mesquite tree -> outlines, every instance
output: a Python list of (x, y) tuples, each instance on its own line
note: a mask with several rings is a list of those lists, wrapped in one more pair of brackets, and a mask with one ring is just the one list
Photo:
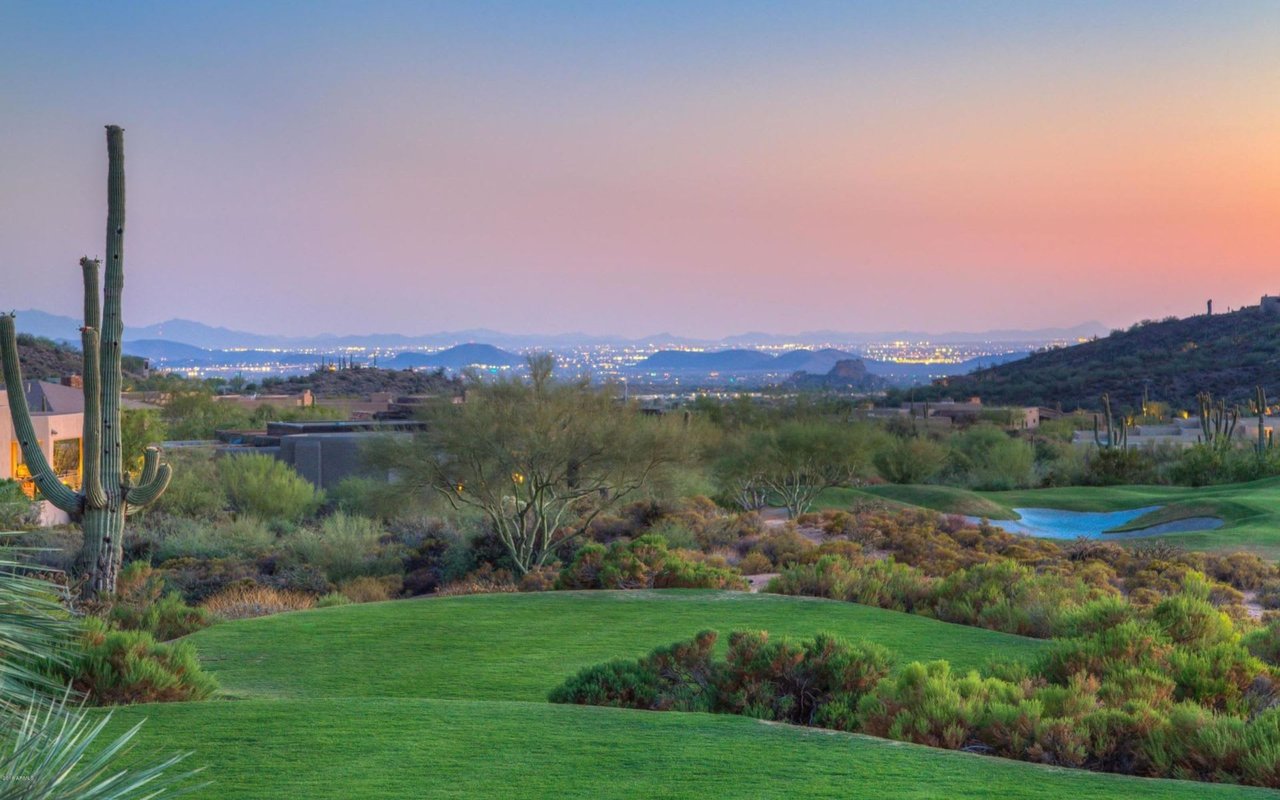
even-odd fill
[(84, 286), (84, 325), (82, 331), (84, 411), (82, 488), (77, 491), (62, 483), (39, 445), (26, 402), (17, 351), (14, 316), (0, 314), (0, 352), (9, 405), (25, 463), (43, 497), (81, 523), (85, 535), (81, 561), (88, 575), (82, 591), (87, 598), (114, 593), (123, 555), (122, 540), (126, 515), (155, 501), (167, 487), (171, 472), (168, 464), (161, 464), (157, 448), (146, 448), (140, 480), (134, 485), (123, 468), (120, 402), (122, 342), (123, 240), (125, 217), (123, 130), (117, 126), (107, 126), (108, 182), (105, 283), (103, 297), (99, 299), (99, 260), (81, 258)]

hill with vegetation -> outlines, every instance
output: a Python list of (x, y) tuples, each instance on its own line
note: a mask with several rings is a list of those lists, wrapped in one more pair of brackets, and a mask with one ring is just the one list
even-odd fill
[[(83, 370), (82, 355), (78, 348), (46, 338), (20, 333), (17, 337), (17, 343), (20, 366), (24, 380), (42, 380), (56, 382), (65, 376), (81, 374)], [(122, 367), (127, 376), (135, 377), (143, 373), (144, 363), (140, 357), (123, 356)], [(4, 385), (0, 377), (0, 388)]]
[(1264, 314), (1257, 306), (1230, 313), (1140, 322), (1125, 330), (1073, 346), (1037, 352), (1027, 358), (948, 379), (940, 385), (915, 389), (914, 398), (978, 395), (988, 404), (1036, 405), (1072, 409), (1098, 407), (1100, 394), (1107, 392), (1124, 410), (1140, 410), (1145, 387), (1150, 401), (1164, 402), (1174, 409), (1195, 410), (1197, 393), (1208, 391), (1233, 403), (1246, 404), (1259, 384), (1274, 398), (1280, 397), (1280, 316)]
[(901, 660), (945, 658), (964, 668), (980, 665), (992, 652), (1031, 654), (1045, 645), (1041, 642), (848, 603), (723, 592), (667, 591), (489, 595), (347, 606), (222, 624), (189, 637), (235, 702), (216, 700), (115, 709), (112, 728), (123, 728), (146, 716), (139, 751), (193, 750), (216, 783), (194, 797), (275, 798), (492, 797), (717, 797), (796, 798), (873, 795), (877, 797), (1192, 798), (1263, 797), (1269, 793), (1241, 787), (1140, 779), (1058, 769), (851, 735), (707, 714), (668, 714), (546, 703), (548, 691), (581, 667), (611, 658), (635, 657), (660, 644), (706, 629), (768, 629), (775, 635), (805, 636), (821, 631), (883, 643)]
[(274, 393), (297, 394), (309, 389), (316, 397), (360, 397), (375, 393), (390, 393), (397, 396), (431, 394), (456, 394), (461, 392), (462, 384), (458, 379), (446, 376), (442, 370), (426, 371), (387, 369), (364, 366), (344, 369), (319, 369), (308, 375), (281, 379), (271, 378), (263, 381), (263, 389)]

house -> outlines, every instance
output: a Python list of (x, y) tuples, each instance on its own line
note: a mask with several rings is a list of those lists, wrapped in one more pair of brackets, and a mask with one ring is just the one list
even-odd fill
[(1018, 407), (984, 406), (980, 398), (974, 397), (964, 401), (943, 400), (938, 402), (911, 402), (902, 404), (902, 410), (913, 418), (927, 418), (933, 420), (948, 420), (951, 425), (961, 427), (978, 422), (990, 422), (1011, 429), (1033, 430), (1039, 427), (1043, 410), (1038, 407)]
[[(68, 379), (62, 384), (40, 381), (26, 381), (23, 387), (39, 447), (65, 484), (79, 489), (82, 472), (82, 436), (84, 403), (83, 392), (74, 379)], [(7, 392), (0, 389), (0, 404), (4, 410), (0, 415), (0, 479), (18, 480), (28, 496), (35, 497), (35, 486), (23, 457), (8, 408)], [(66, 515), (44, 502), (40, 520), (47, 525), (66, 521)]]

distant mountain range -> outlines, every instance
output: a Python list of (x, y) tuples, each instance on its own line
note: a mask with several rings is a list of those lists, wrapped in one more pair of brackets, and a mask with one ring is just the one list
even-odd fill
[(818, 350), (797, 349), (775, 356), (756, 350), (738, 348), (716, 351), (691, 351), (669, 350), (659, 351), (638, 363), (634, 369), (641, 372), (650, 372), (703, 374), (713, 372), (736, 374), (756, 372), (787, 374), (805, 372), (814, 375), (824, 375), (834, 368), (838, 362), (853, 360), (861, 361), (869, 374), (898, 381), (967, 374), (980, 367), (988, 367), (1024, 358), (1028, 351), (1017, 351), (996, 356), (987, 356), (949, 364), (934, 363), (926, 364), (887, 362), (860, 358), (857, 354), (830, 348)]
[[(510, 334), (484, 328), (413, 335), (382, 333), (351, 335), (320, 334), (306, 337), (290, 337), (233, 330), (188, 320), (175, 319), (151, 325), (127, 327), (125, 342), (162, 341), (188, 345), (209, 350), (240, 349), (310, 349), (361, 347), (390, 349), (422, 347), (444, 347), (480, 342), (511, 350), (611, 344), (677, 347), (686, 346), (709, 347), (776, 346), (789, 344), (816, 346), (833, 343), (854, 344), (900, 340), (913, 341), (925, 340), (958, 343), (997, 342), (1021, 344), (1082, 339), (1107, 334), (1107, 328), (1095, 321), (1067, 328), (931, 333), (916, 331), (872, 332), (842, 332), (823, 330), (792, 334), (744, 333), (716, 341), (662, 333), (636, 338), (595, 335), (576, 332), (550, 335)], [(60, 341), (78, 342), (79, 319), (29, 309), (18, 313), (19, 331)]]

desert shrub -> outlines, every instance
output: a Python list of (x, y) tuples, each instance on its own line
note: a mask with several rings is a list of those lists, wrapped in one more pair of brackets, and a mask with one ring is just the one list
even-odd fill
[(519, 591), (519, 587), (511, 572), (504, 569), (495, 569), (490, 563), (484, 563), (476, 570), (460, 579), (449, 582), (440, 587), (437, 593), (442, 596), (451, 596), (494, 593), (513, 593)]
[(153, 511), (166, 513), (179, 517), (211, 519), (224, 512), (229, 507), (229, 499), (219, 478), (219, 472), (212, 451), (199, 450), (193, 451), (180, 450), (165, 454), (173, 468), (171, 482), (166, 490), (152, 507)]
[(984, 679), (975, 672), (956, 678), (946, 661), (916, 662), (906, 665), (894, 678), (883, 682), (858, 704), (859, 728), (870, 735), (957, 750), (969, 743), (981, 721), (985, 705), (995, 701), (1014, 706), (1024, 698), (1021, 687), (993, 678)]
[(0, 528), (7, 530), (35, 527), (38, 523), (40, 511), (38, 504), (24, 494), (20, 483), (11, 479), (0, 479)]
[(1073, 577), (1037, 574), (1034, 570), (1006, 558), (957, 571), (935, 584), (932, 604), (936, 615), (940, 619), (1023, 635), (1047, 638), (1055, 631), (1065, 610), (1085, 603), (1113, 590), (1091, 586)]
[(315, 606), (314, 596), (297, 592), (281, 590), (266, 586), (242, 584), (228, 588), (204, 601), (203, 607), (215, 617), (225, 620), (245, 619), (270, 615), (283, 612), (309, 609)]
[(1031, 485), (1033, 478), (1034, 452), (1030, 445), (1023, 440), (1009, 436), (1000, 428), (987, 424), (977, 424), (954, 437), (953, 469), (966, 486), (977, 489), (994, 490), (1019, 488)]
[(946, 465), (948, 454), (947, 449), (926, 437), (911, 436), (904, 438), (894, 438), (885, 446), (879, 449), (873, 459), (878, 474), (889, 482), (899, 484), (917, 484), (926, 482), (938, 474)]
[(74, 689), (85, 694), (92, 703), (101, 705), (202, 700), (210, 696), (217, 688), (217, 681), (201, 669), (193, 646), (186, 642), (158, 643), (148, 632), (112, 630), (101, 620), (88, 616), (77, 648), (66, 656), (66, 662), (54, 668)]
[(359, 476), (350, 476), (342, 480), (327, 493), (327, 500), (332, 508), (356, 515), (387, 521), (409, 513), (421, 503), (419, 493), (406, 492), (401, 487), (382, 479)]
[(193, 521), (178, 525), (157, 542), (153, 558), (161, 562), (184, 557), (200, 559), (239, 557), (256, 558), (269, 552), (276, 543), (276, 536), (267, 526), (255, 517), (241, 516), (236, 519), (209, 523)]
[(258, 581), (262, 576), (257, 563), (250, 560), (235, 558), (202, 560), (190, 558), (180, 558), (163, 562), (157, 568), (157, 572), (164, 578), (166, 586), (177, 591), (187, 603), (199, 603), (231, 586)]
[(764, 719), (853, 731), (856, 724), (854, 711), (860, 699), (889, 673), (889, 652), (878, 645), (867, 643), (849, 643), (822, 633), (810, 640), (770, 640), (766, 632), (736, 632), (731, 635), (723, 669), (715, 673), (717, 699), (714, 710)]
[(781, 594), (824, 597), (906, 612), (930, 612), (931, 581), (918, 570), (890, 559), (867, 562), (852, 562), (840, 556), (830, 555), (821, 557), (812, 564), (799, 565), (785, 570), (770, 582), (768, 591)]
[(1268, 624), (1249, 633), (1243, 638), (1243, 642), (1251, 654), (1269, 664), (1273, 666), (1280, 666), (1280, 620), (1273, 620)]
[(721, 563), (706, 560), (688, 551), (670, 551), (661, 537), (650, 534), (631, 541), (617, 540), (607, 547), (591, 542), (580, 547), (572, 560), (561, 572), (556, 584), (557, 588), (568, 589), (747, 588), (738, 572)]
[(380, 602), (389, 600), (398, 595), (403, 587), (403, 581), (399, 575), (387, 575), (379, 577), (363, 576), (353, 578), (339, 584), (337, 591), (354, 603)]
[(756, 541), (752, 551), (762, 553), (776, 568), (803, 562), (805, 554), (815, 548), (815, 544), (790, 527), (784, 527), (765, 534)]
[(297, 521), (312, 515), (323, 501), (323, 494), (287, 464), (269, 455), (255, 453), (229, 456), (217, 460), (217, 474), (219, 482), (231, 505), (237, 512), (272, 521), (278, 520)]
[(695, 550), (701, 548), (698, 538), (692, 530), (679, 522), (672, 520), (664, 520), (651, 528), (646, 535), (659, 537), (665, 544), (668, 549), (684, 549)]
[(704, 550), (734, 547), (745, 538), (761, 536), (765, 531), (765, 526), (759, 514), (754, 511), (725, 517), (709, 521), (696, 531), (697, 543)]
[(752, 575), (772, 572), (774, 569), (774, 565), (768, 557), (759, 551), (754, 551), (749, 553), (740, 560), (737, 565), (738, 570), (744, 575)]
[(143, 606), (114, 605), (107, 620), (118, 629), (150, 632), (157, 640), (163, 642), (176, 639), (202, 629), (211, 624), (212, 620), (206, 609), (187, 605), (177, 593), (171, 593)]
[(146, 631), (161, 641), (170, 641), (206, 627), (213, 621), (207, 611), (187, 605), (177, 593), (165, 593), (163, 578), (146, 562), (131, 562), (121, 569), (118, 579), (117, 592), (104, 607), (105, 619), (114, 628), (124, 630)]
[(520, 592), (532, 592), (549, 591), (555, 589), (559, 573), (558, 565), (547, 565), (533, 568), (520, 577), (517, 585)]
[(1166, 598), (1154, 607), (1151, 613), (1154, 621), (1163, 628), (1172, 641), (1177, 644), (1201, 647), (1207, 647), (1221, 643), (1234, 642), (1237, 637), (1230, 618), (1205, 600), (1187, 595), (1181, 594)]
[(713, 653), (718, 636), (715, 631), (702, 631), (689, 641), (658, 648), (645, 657), (634, 660), (618, 660), (583, 669), (549, 694), (549, 702), (651, 710), (712, 711), (716, 706)]
[(331, 592), (317, 598), (314, 607), (318, 609), (348, 605), (352, 604), (353, 601), (343, 594), (339, 592)]
[(286, 538), (286, 550), (296, 562), (317, 568), (335, 583), (366, 575), (386, 574), (400, 571), (401, 561), (393, 555), (384, 552), (380, 542), (386, 531), (375, 521), (337, 511), (323, 520), (318, 528), (306, 528), (295, 532)]
[(1147, 483), (1152, 482), (1154, 466), (1149, 456), (1133, 448), (1125, 449), (1103, 449), (1094, 451), (1087, 459), (1085, 478), (1088, 484), (1102, 486)]

